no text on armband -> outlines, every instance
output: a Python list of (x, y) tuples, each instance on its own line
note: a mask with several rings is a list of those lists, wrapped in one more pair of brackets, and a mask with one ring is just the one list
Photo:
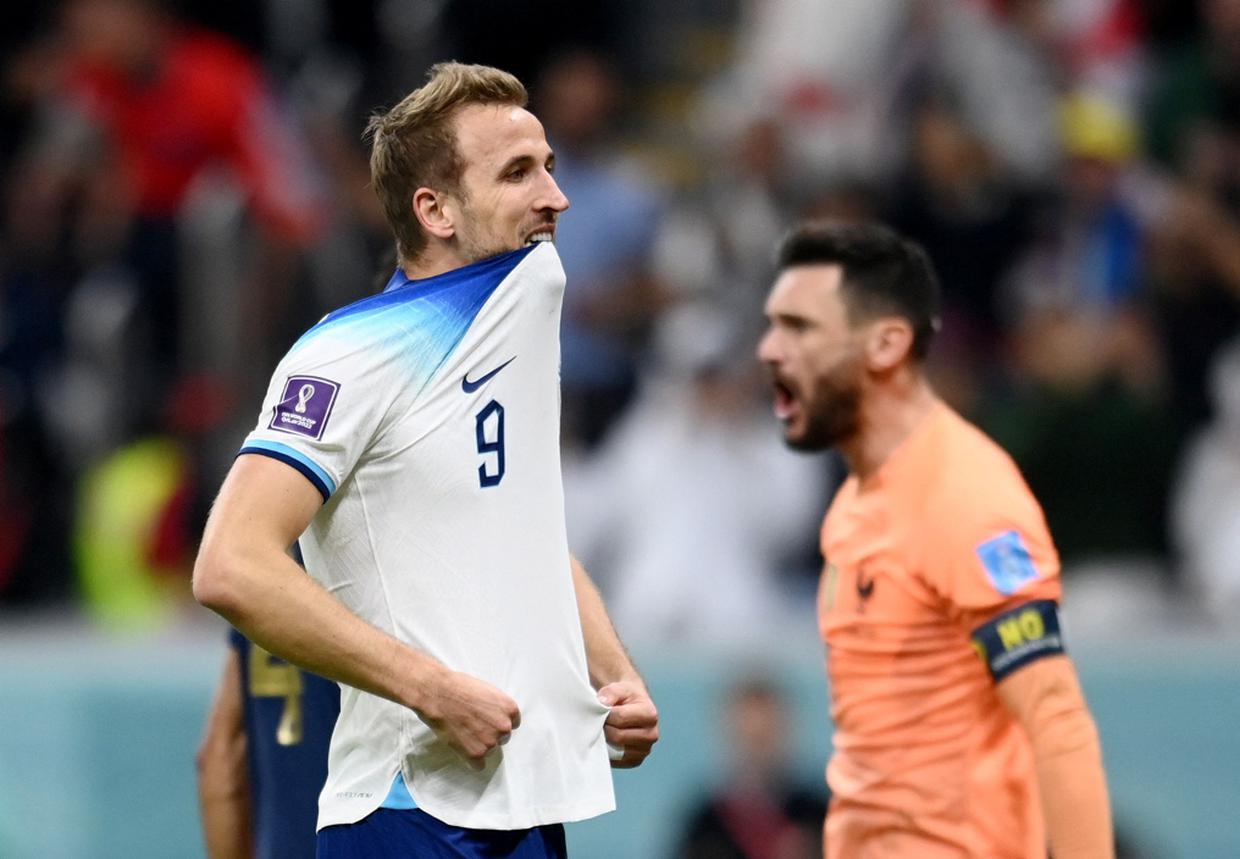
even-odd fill
[(996, 682), (1022, 666), (1041, 658), (1065, 652), (1060, 629), (1057, 603), (1052, 600), (1038, 600), (1023, 604), (992, 619), (975, 630), (971, 639), (972, 645), (985, 664)]

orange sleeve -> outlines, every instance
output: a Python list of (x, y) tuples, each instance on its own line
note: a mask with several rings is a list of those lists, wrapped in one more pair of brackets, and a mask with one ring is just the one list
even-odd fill
[(1061, 655), (1033, 662), (1002, 680), (997, 687), (1000, 697), (1025, 728), (1034, 749), (1040, 793), (1053, 855), (1056, 859), (1110, 859), (1115, 855), (1108, 793), (1097, 731), (1082, 693), (1074, 667), (1068, 657)]
[(962, 624), (971, 631), (978, 623), (1010, 607), (1035, 599), (1059, 600), (1061, 593), (1058, 557), (1040, 507), (1013, 464), (1006, 460), (976, 462), (967, 472), (960, 468), (936, 491), (925, 519), (925, 557), (922, 567), (931, 588), (961, 615)]

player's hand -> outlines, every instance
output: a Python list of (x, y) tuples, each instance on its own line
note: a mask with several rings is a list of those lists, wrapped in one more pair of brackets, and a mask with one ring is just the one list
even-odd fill
[(603, 686), (598, 693), (599, 701), (612, 709), (604, 724), (604, 735), (609, 746), (623, 751), (623, 755), (611, 761), (612, 768), (631, 768), (640, 765), (650, 753), (653, 745), (659, 739), (658, 712), (646, 688), (639, 680), (622, 680)]
[(418, 710), (420, 716), (442, 741), (459, 753), (477, 770), (485, 766), (484, 758), (493, 749), (507, 741), (511, 733), (519, 727), (521, 719), (517, 703), (505, 693), (488, 683), (467, 674), (448, 670), (435, 680), (425, 705)]

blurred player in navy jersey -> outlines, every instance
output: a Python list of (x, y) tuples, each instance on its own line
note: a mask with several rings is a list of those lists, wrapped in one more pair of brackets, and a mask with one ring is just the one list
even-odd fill
[(314, 859), (318, 795), (326, 778), (328, 747), (340, 705), (339, 685), (301, 670), (255, 646), (236, 630), (231, 630), (228, 656), (198, 757), (198, 785), (203, 827), (209, 859)]

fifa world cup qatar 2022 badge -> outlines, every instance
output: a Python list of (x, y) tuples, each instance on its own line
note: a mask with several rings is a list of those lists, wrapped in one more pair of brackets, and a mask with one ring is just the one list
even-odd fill
[(270, 429), (301, 435), (317, 440), (321, 439), (340, 387), (338, 383), (323, 378), (308, 376), (292, 376), (287, 379), (281, 399), (274, 408)]

